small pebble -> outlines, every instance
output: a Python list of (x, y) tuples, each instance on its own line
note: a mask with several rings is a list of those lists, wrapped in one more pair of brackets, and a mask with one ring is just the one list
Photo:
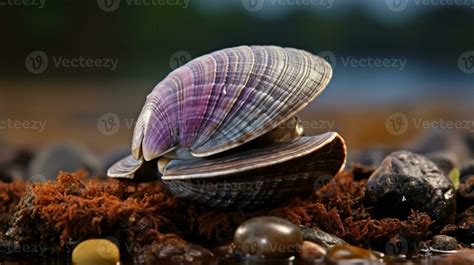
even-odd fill
[(118, 263), (120, 258), (119, 248), (112, 242), (108, 240), (104, 239), (90, 239), (82, 242), (75, 247), (72, 253), (72, 261), (74, 265), (114, 265)]
[(349, 245), (337, 245), (331, 249), (328, 255), (328, 259), (333, 262), (348, 260), (355, 260), (353, 259), (362, 260), (369, 260), (373, 261), (377, 260), (377, 257), (369, 250)]
[(303, 259), (310, 261), (317, 259), (320, 259), (326, 256), (327, 252), (325, 248), (313, 242), (309, 241), (303, 241), (302, 247), (299, 250), (299, 256)]
[(323, 247), (327, 250), (337, 245), (348, 244), (347, 242), (346, 242), (342, 239), (332, 234), (327, 233), (317, 228), (311, 228), (303, 226), (302, 225), (301, 229), (303, 237), (303, 240), (313, 242)]
[(437, 235), (433, 237), (433, 238), (430, 242), (430, 247), (437, 250), (441, 250), (445, 251), (450, 250), (456, 250), (458, 246), (458, 243), (456, 239), (452, 237), (444, 235)]
[(243, 255), (247, 257), (252, 257), (270, 259), (284, 259), (292, 257), (302, 245), (303, 237), (300, 228), (287, 220), (276, 217), (268, 216), (266, 217), (259, 217), (248, 220), (241, 224), (237, 229), (234, 235), (234, 243), (238, 251)]

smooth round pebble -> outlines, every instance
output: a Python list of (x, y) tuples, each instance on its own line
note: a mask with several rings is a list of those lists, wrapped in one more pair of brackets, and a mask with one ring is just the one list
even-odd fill
[(303, 241), (302, 247), (299, 250), (299, 256), (303, 259), (310, 261), (318, 259), (320, 259), (326, 256), (327, 252), (325, 248), (313, 242), (309, 241)]
[(120, 253), (118, 247), (112, 242), (108, 240), (104, 239), (90, 239), (82, 242), (75, 247), (72, 253), (72, 261), (74, 265), (114, 265), (118, 263), (120, 259)]
[(329, 260), (334, 262), (346, 260), (377, 260), (377, 257), (369, 250), (349, 245), (337, 245), (331, 249), (328, 255)]
[(292, 257), (302, 245), (303, 237), (300, 228), (287, 220), (276, 217), (268, 216), (266, 217), (259, 217), (247, 220), (238, 227), (234, 235), (234, 243), (237, 249), (243, 256), (248, 257), (271, 259), (284, 259)]

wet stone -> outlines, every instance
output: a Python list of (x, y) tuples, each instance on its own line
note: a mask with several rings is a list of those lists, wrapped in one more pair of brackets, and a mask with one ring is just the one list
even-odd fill
[(346, 244), (347, 244), (347, 242), (340, 238), (334, 235), (325, 232), (320, 229), (316, 228), (311, 228), (302, 226), (301, 229), (304, 241), (310, 241), (316, 243), (321, 246), (328, 250), (337, 245)]
[(412, 209), (428, 213), (435, 222), (438, 228), (443, 224), (449, 223), (454, 220), (455, 206), (455, 191), (451, 182), (438, 167), (438, 166), (424, 156), (406, 151), (399, 151), (391, 154), (385, 158), (381, 165), (369, 178), (366, 187), (366, 192), (365, 196), (368, 203), (374, 207), (373, 212), (376, 216), (383, 217), (394, 217), (402, 219), (406, 219)]
[(444, 235), (437, 235), (433, 237), (433, 238), (429, 243), (430, 247), (437, 250), (441, 250), (446, 251), (451, 250), (455, 250), (458, 248), (458, 244), (457, 240), (453, 237), (448, 236)]
[(313, 242), (309, 241), (303, 241), (302, 247), (299, 250), (299, 256), (303, 259), (309, 261), (311, 261), (325, 257), (327, 253), (327, 250), (323, 247)]
[(329, 261), (335, 262), (349, 260), (360, 260), (373, 261), (377, 260), (377, 257), (369, 250), (349, 245), (338, 245), (331, 249), (327, 257)]
[(303, 237), (299, 227), (284, 219), (276, 217), (268, 216), (266, 217), (257, 217), (246, 221), (239, 226), (235, 232), (234, 237), (234, 243), (238, 251), (245, 257), (272, 259), (284, 259), (292, 257), (302, 245)]

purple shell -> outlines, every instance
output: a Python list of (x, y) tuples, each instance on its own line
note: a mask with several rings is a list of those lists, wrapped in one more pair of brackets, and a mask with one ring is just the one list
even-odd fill
[(265, 134), (296, 114), (321, 93), (331, 79), (332, 73), (330, 65), (321, 58), (302, 50), (272, 46), (241, 46), (221, 50), (195, 59), (174, 71), (161, 81), (148, 96), (135, 128), (132, 146), (132, 153), (135, 159), (148, 161), (164, 155), (173, 150), (183, 151), (193, 157), (205, 157), (228, 150)]

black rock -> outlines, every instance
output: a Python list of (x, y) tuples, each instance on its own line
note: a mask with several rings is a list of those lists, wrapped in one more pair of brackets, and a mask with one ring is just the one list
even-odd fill
[(412, 209), (428, 213), (435, 222), (436, 228), (440, 228), (441, 225), (454, 221), (456, 203), (453, 185), (438, 166), (424, 156), (406, 151), (399, 151), (393, 153), (386, 157), (380, 166), (369, 178), (366, 187), (366, 201), (375, 208), (373, 210), (374, 215), (381, 217), (394, 217), (402, 219), (406, 219), (409, 215)]
[(332, 234), (327, 233), (319, 229), (315, 229), (303, 226), (300, 226), (303, 236), (303, 240), (310, 241), (318, 244), (328, 250), (337, 245), (344, 244), (348, 244), (347, 242), (340, 238)]

